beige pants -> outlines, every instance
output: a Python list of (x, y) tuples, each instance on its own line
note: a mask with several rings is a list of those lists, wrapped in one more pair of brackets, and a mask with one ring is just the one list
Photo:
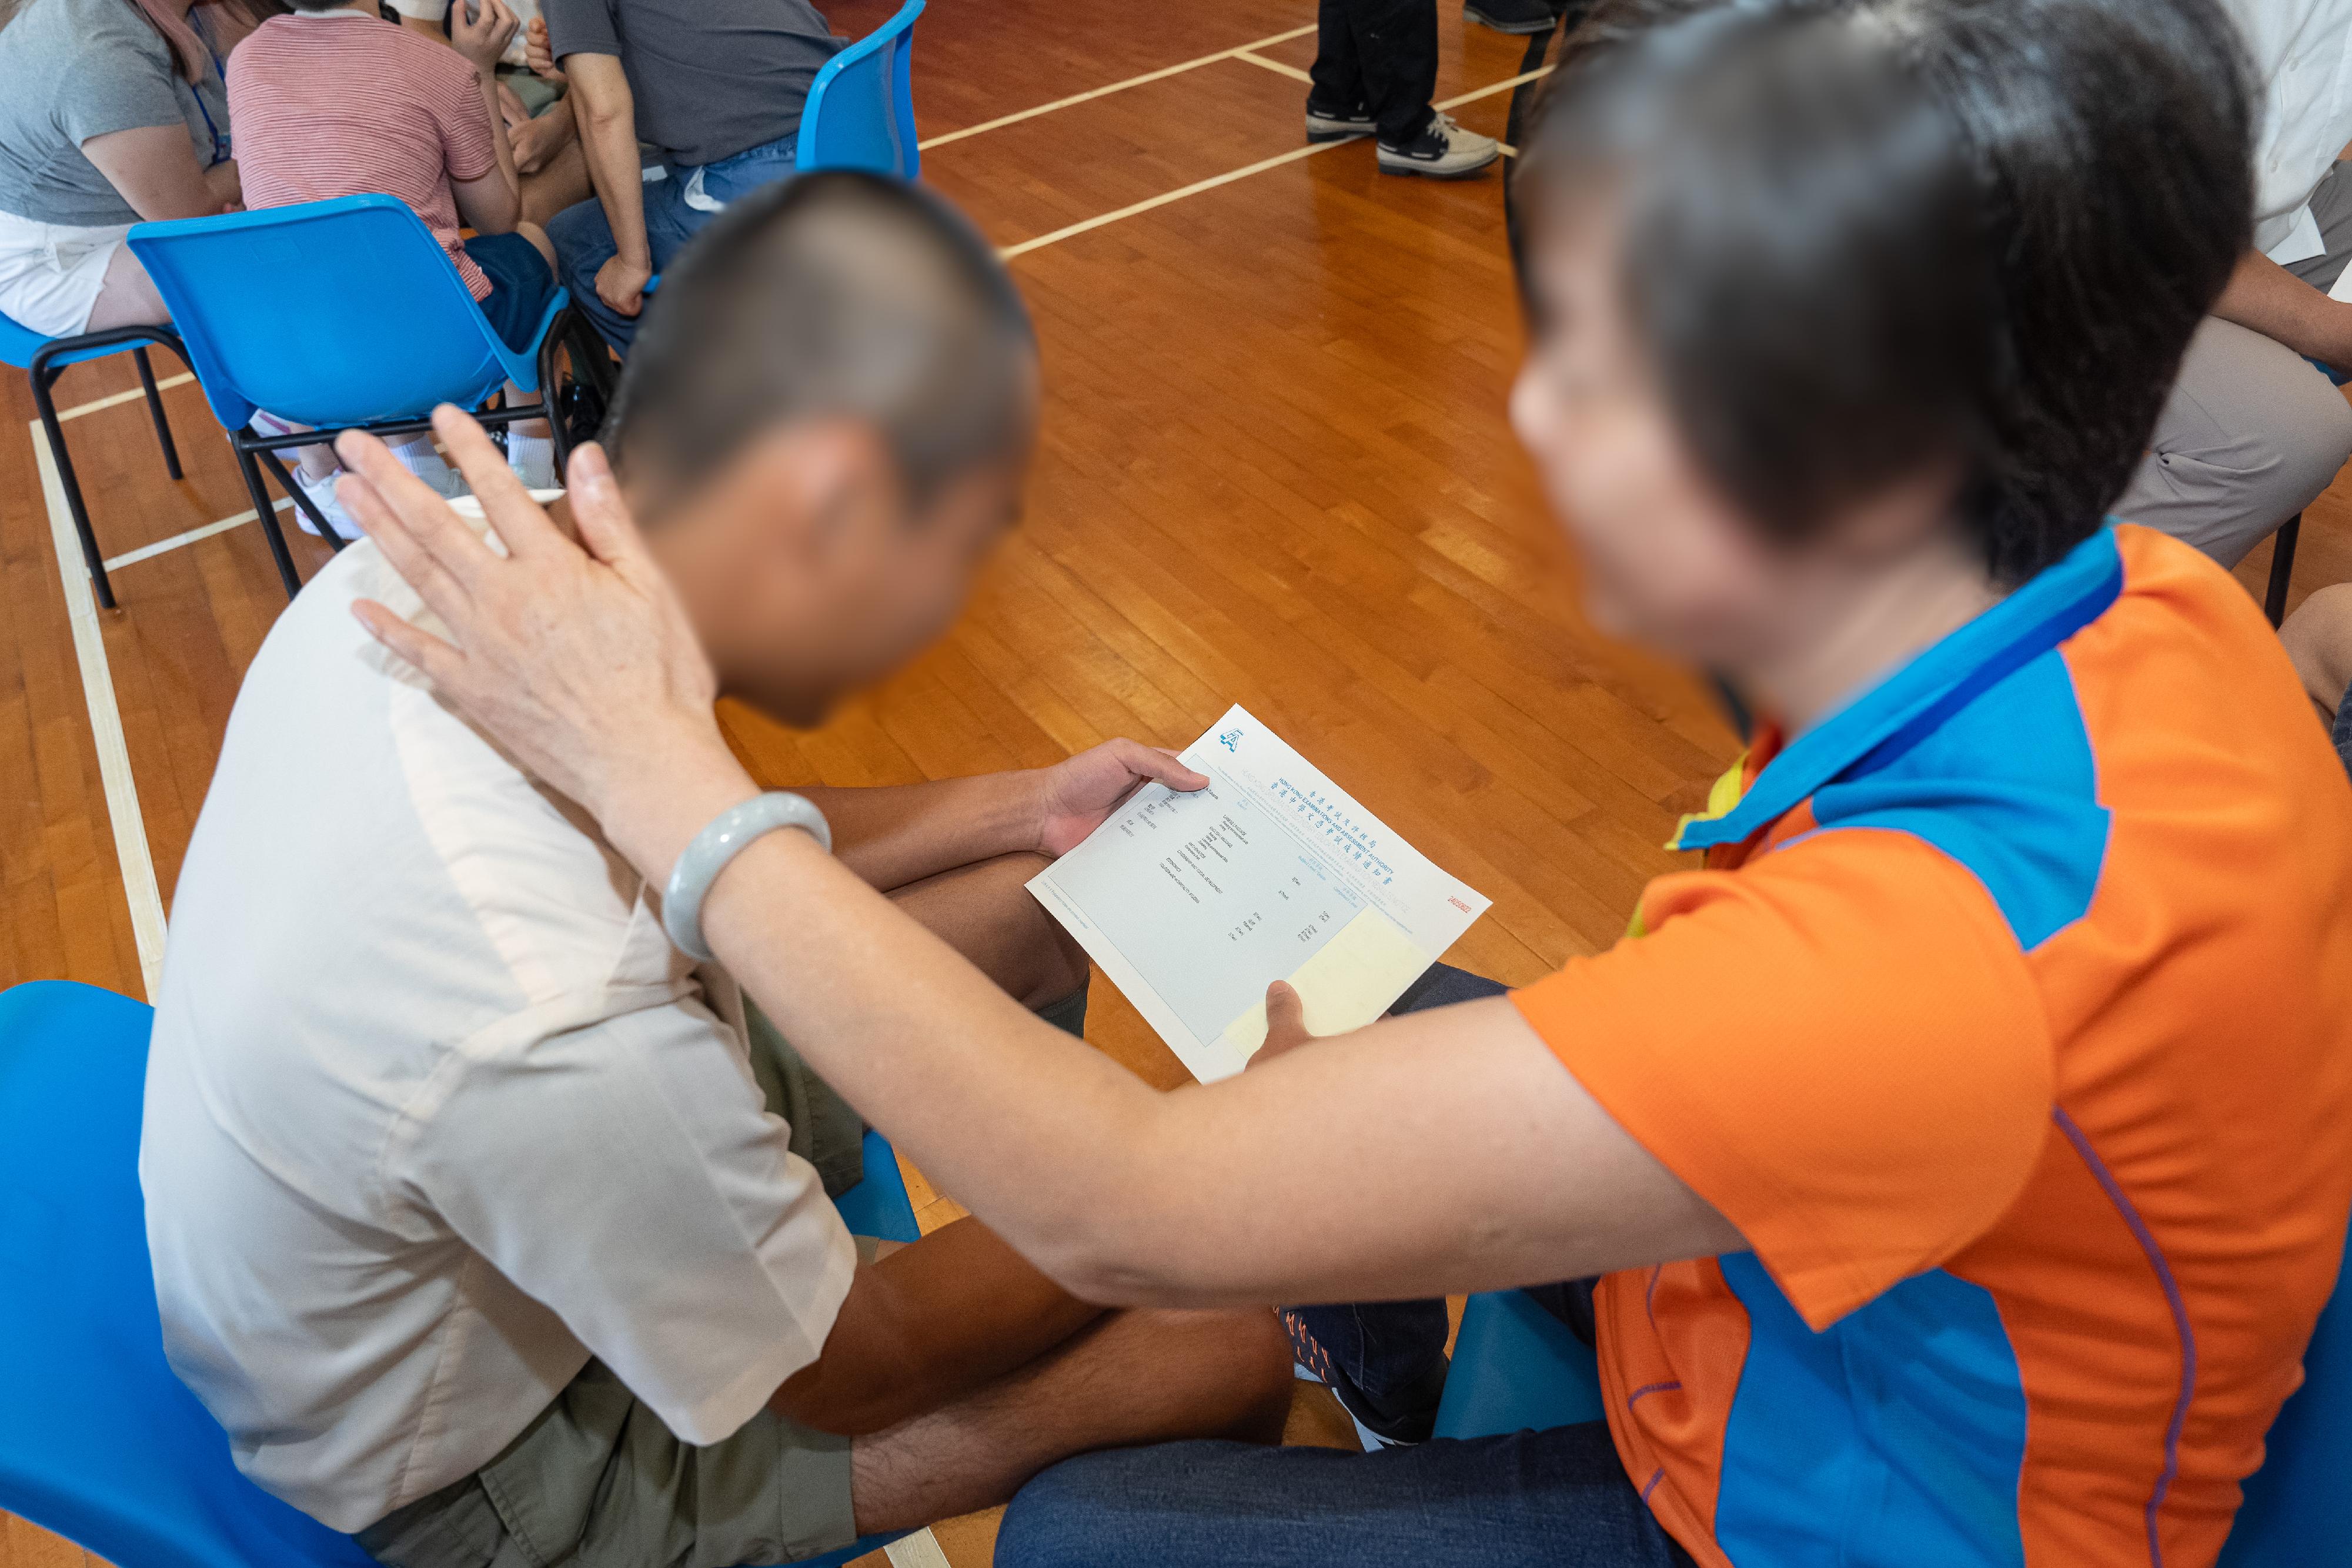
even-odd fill
[[(2306, 360), (2281, 343), (2232, 323), (2209, 317), (2199, 329), (2150, 442), (2150, 453), (2113, 509), (2116, 517), (2172, 534), (2230, 567), (2325, 491), (2352, 454), (2352, 402)], [(2313, 198), (2327, 254), (2288, 268), (2316, 287), (2329, 287), (2352, 256), (2352, 179), (2340, 163)]]

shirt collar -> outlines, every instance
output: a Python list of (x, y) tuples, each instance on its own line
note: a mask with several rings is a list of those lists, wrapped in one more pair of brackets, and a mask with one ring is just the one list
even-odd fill
[(1889, 675), (1790, 740), (1728, 810), (1683, 818), (1669, 849), (1692, 850), (1743, 841), (1835, 779), (1881, 754), (1898, 752), (1933, 730), (2000, 680), (2053, 648), (2103, 613), (2121, 593), (2124, 570), (2112, 528), (2104, 528), (1998, 603), (1926, 649)]

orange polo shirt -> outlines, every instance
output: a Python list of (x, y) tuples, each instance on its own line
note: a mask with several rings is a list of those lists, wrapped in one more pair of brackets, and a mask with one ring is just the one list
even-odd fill
[(1641, 1143), (1738, 1227), (1753, 1251), (1609, 1276), (1597, 1291), (1602, 1385), (1620, 1455), (1662, 1524), (1704, 1563), (1748, 1568), (2212, 1563), (2335, 1279), (2352, 1208), (2352, 793), (2268, 625), (2226, 573), (2163, 535), (2113, 527), (1843, 708), (1784, 744), (1769, 740), (1676, 845), (1706, 850), (1706, 869), (1652, 883), (1632, 939), (1516, 994), (1517, 1006), (1585, 1088)]

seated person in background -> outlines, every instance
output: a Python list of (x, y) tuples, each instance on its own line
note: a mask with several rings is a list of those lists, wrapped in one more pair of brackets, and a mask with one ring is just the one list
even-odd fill
[(34, 332), (54, 337), (123, 325), (167, 322), (170, 315), (124, 238), (137, 221), (205, 216), (237, 204), (240, 172), (229, 152), (230, 104), (204, 44), (188, 24), (186, 0), (0, 0), (0, 312)]
[[(1288, 1406), (1289, 1357), (1269, 1312), (1108, 1314), (1071, 1299), (969, 1218), (868, 1266), (754, 1080), (780, 1064), (753, 1043), (736, 985), (670, 946), (652, 894), (578, 809), (516, 766), (372, 643), (350, 612), (360, 597), (416, 605), (373, 543), (343, 550), (278, 619), (247, 674), (178, 884), (150, 1068), (142, 1170), (165, 1343), (173, 1365), (226, 1427), (245, 1473), (399, 1568), (521, 1562), (628, 1567), (778, 1563), (1003, 1500), (1043, 1464), (1081, 1448), (1204, 1433), (1271, 1441)], [(985, 244), (930, 195), (893, 183), (830, 173), (742, 204), (679, 261), (658, 326), (626, 369), (614, 412), (614, 459), (732, 692), (793, 723), (888, 672), (945, 626), (1016, 507), (1035, 421), (1036, 353), (1018, 297)], [(1146, 778), (1200, 785), (1166, 753), (1116, 740), (1047, 769), (887, 789), (815, 790), (845, 861), (1023, 1002), (1075, 1027), (1087, 967), (1023, 884)]]
[(2352, 258), (2352, 178), (2336, 161), (2352, 138), (2352, 97), (2339, 83), (2352, 65), (2352, 5), (2341, 0), (2221, 0), (2246, 43), (2266, 105), (2259, 113), (2253, 154), (2257, 219), (2252, 242), (2195, 335), (2140, 466), (2114, 509), (2116, 517), (2172, 533), (2229, 567), (2326, 489), (2352, 453), (2352, 405), (2310, 360), (2352, 373), (2352, 306), (2326, 294)]
[[(520, 26), (500, 57), (497, 70), (500, 113), (512, 146), (525, 221), (542, 225), (564, 209), (594, 194), (578, 140), (575, 120), (560, 73), (535, 71), (530, 65), (525, 28), (544, 38), (539, 0), (505, 0)], [(383, 0), (404, 26), (436, 41), (449, 41), (448, 19), (454, 0)]]
[(2340, 583), (2315, 591), (2283, 625), (2280, 635), (2313, 703), (2330, 729), (2331, 737), (2348, 771), (2352, 769), (2352, 583)]
[[(521, 220), (516, 172), (498, 104), (495, 66), (518, 26), (502, 0), (482, 0), (472, 20), (457, 15), (452, 51), (379, 18), (374, 0), (333, 0), (274, 19), (256, 30), (232, 56), (230, 104), (241, 128), (247, 204), (257, 209), (382, 192), (405, 202), (442, 244), (468, 290), (509, 347), (526, 350), (555, 289), (551, 250), (543, 231)], [(555, 485), (551, 432), (543, 419), (512, 425), (507, 446), (516, 472), (533, 488)], [(335, 458), (324, 444), (301, 449), (297, 481), (344, 538), (359, 532), (334, 503)], [(450, 494), (458, 482), (425, 435), (397, 449), (414, 472)], [(349, 279), (354, 309), (397, 308), (397, 303), (368, 295), (364, 279)], [(299, 428), (263, 415), (266, 429)], [(460, 240), (460, 223), (476, 230), (475, 238)], [(509, 384), (509, 398), (530, 398)]]
[[(793, 173), (802, 110), (816, 73), (843, 45), (808, 0), (543, 0), (551, 63), (566, 76), (597, 198), (560, 214), (548, 226), (572, 302), (625, 356), (635, 331), (646, 285), (686, 242), (730, 202)], [(641, 171), (640, 141), (653, 148), (661, 163)]]

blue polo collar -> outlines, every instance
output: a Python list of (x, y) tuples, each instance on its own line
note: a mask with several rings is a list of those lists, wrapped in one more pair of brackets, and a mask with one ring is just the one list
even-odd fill
[(1917, 654), (1891, 674), (1790, 740), (1729, 810), (1684, 818), (1668, 848), (1689, 851), (1743, 841), (1840, 777), (1907, 748), (2003, 678), (2050, 651), (2105, 612), (2120, 595), (2125, 573), (2112, 528), (2104, 528), (1998, 603)]

